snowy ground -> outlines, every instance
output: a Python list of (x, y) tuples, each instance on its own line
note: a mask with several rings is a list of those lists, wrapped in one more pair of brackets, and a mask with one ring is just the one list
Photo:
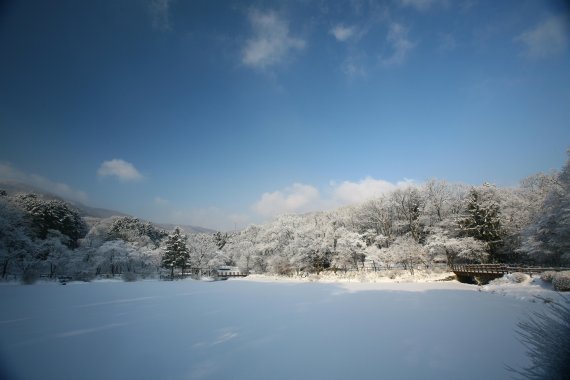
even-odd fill
[(275, 282), (242, 279), (214, 282), (188, 280), (171, 282), (146, 281), (131, 283), (115, 282), (71, 283), (65, 286), (49, 283), (28, 286), (0, 285), (0, 378), (13, 379), (359, 379), (507, 379), (511, 376), (505, 369), (505, 364), (517, 367), (528, 365), (524, 350), (514, 334), (514, 326), (530, 312), (545, 309), (543, 304), (476, 290), (480, 287), (451, 282), (403, 283), (341, 283)]

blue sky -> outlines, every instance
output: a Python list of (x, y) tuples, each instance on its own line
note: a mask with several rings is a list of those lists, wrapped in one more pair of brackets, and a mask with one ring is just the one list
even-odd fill
[(191, 224), (218, 229), (237, 229), (280, 213), (325, 209), (365, 199), (411, 181), (420, 182), (433, 177), (477, 185), (485, 181), (508, 186), (533, 173), (561, 168), (570, 144), (570, 29), (568, 9), (563, 1), (454, 1), (436, 0), (263, 2), (259, 1), (102, 1), (84, 2), (72, 1), (9, 1), (0, 6), (0, 177), (32, 183), (94, 206), (115, 209), (158, 222)]

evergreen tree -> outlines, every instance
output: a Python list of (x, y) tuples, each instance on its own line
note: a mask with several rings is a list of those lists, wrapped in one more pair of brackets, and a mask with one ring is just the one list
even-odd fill
[(180, 229), (176, 228), (173, 233), (167, 237), (166, 244), (166, 249), (162, 259), (161, 267), (170, 268), (171, 270), (171, 278), (174, 278), (174, 268), (181, 268), (183, 275), (190, 257), (190, 253), (186, 243), (187, 243), (187, 236), (182, 234)]
[(31, 220), (31, 225), (36, 237), (43, 240), (48, 236), (49, 230), (56, 230), (69, 238), (66, 245), (71, 248), (76, 248), (78, 245), (78, 240), (86, 234), (87, 228), (85, 223), (77, 211), (64, 201), (44, 199), (35, 194), (19, 194), (12, 198), (14, 202), (26, 212)]
[(216, 232), (213, 236), (214, 240), (216, 245), (219, 250), (223, 249), (223, 247), (227, 244), (229, 237), (228, 233)]
[(487, 183), (480, 187), (471, 189), (468, 199), (464, 216), (458, 222), (461, 233), (464, 237), (471, 237), (489, 244), (491, 257), (494, 261), (498, 259), (498, 248), (501, 244), (503, 235), (500, 217), (500, 208), (495, 191), (495, 187)]
[(147, 238), (149, 242), (153, 244), (155, 248), (159, 246), (161, 242), (167, 235), (166, 231), (163, 230), (156, 227), (149, 222), (143, 221), (137, 218), (126, 216), (121, 217), (116, 217), (110, 227), (105, 240), (122, 240), (130, 242), (140, 242), (142, 238)]

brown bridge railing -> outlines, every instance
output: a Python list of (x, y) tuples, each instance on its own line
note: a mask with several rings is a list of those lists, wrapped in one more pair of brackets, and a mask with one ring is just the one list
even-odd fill
[(536, 274), (548, 271), (561, 271), (570, 270), (570, 268), (556, 267), (533, 267), (513, 266), (506, 264), (453, 264), (449, 266), (450, 270), (454, 272), (458, 275), (470, 276), (483, 275), (501, 275), (518, 272), (529, 274)]

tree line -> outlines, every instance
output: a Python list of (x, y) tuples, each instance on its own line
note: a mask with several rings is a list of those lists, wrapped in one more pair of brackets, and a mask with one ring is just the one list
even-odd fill
[(488, 183), (477, 186), (450, 183), (444, 180), (430, 180), (420, 185), (409, 185), (362, 203), (333, 210), (297, 215), (282, 215), (263, 225), (252, 225), (238, 232), (209, 234), (195, 233), (186, 234), (179, 227), (169, 232), (156, 227), (152, 223), (130, 217), (82, 218), (72, 206), (61, 200), (46, 199), (36, 194), (8, 194), (0, 189), (0, 274), (1, 278), (47, 275), (52, 277), (65, 275), (80, 279), (89, 279), (101, 275), (124, 275), (151, 276), (184, 272), (189, 268), (213, 268), (223, 265), (234, 265), (246, 272), (284, 274), (358, 270), (368, 264), (387, 269), (398, 267), (414, 272), (417, 268), (429, 268), (434, 262), (461, 263), (501, 262), (555, 266), (568, 265), (570, 261), (570, 158), (559, 172), (533, 174), (515, 187), (498, 187)]

